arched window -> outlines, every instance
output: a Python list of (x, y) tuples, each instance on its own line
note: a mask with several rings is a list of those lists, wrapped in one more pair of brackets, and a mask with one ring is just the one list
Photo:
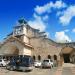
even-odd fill
[(48, 59), (51, 59), (51, 57), (52, 56), (48, 55)]
[(7, 58), (5, 57), (7, 56), (3, 56), (3, 59)]
[(57, 60), (57, 55), (54, 55), (54, 60)]
[(39, 54), (38, 56), (38, 60), (40, 61), (41, 60), (41, 56)]
[(34, 62), (36, 59), (36, 57), (34, 55), (33, 58)]

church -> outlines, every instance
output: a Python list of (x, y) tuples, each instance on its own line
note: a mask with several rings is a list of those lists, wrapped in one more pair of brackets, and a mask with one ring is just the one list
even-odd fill
[(41, 61), (45, 59), (53, 59), (51, 60), (56, 61), (59, 63), (57, 64), (70, 63), (75, 63), (75, 42), (69, 43), (58, 43), (46, 37), (45, 32), (40, 32), (40, 30), (32, 28), (29, 24), (28, 26), (28, 24), (23, 18), (19, 20), (18, 19), (18, 24), (14, 27), (13, 28), (13, 29), (12, 33), (8, 34), (6, 38), (5, 38), (3, 42), (0, 46), (0, 57), (6, 58), (10, 58), (14, 56), (23, 55), (33, 56), (31, 57), (35, 60)]

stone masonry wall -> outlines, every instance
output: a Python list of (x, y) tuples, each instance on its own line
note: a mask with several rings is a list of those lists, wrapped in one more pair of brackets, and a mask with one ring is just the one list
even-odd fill
[(61, 49), (62, 48), (55, 45), (49, 40), (45, 38), (39, 37), (41, 38), (33, 38), (30, 40), (30, 44), (33, 46), (34, 50), (32, 52), (34, 53), (32, 53), (34, 57), (35, 55), (37, 60), (39, 55), (41, 56), (41, 59), (45, 59), (49, 57), (47, 56), (50, 55), (53, 60), (53, 56), (56, 55), (58, 60), (60, 59), (59, 52), (60, 54)]

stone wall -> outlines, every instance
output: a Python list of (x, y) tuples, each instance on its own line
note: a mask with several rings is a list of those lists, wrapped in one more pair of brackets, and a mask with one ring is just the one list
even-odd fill
[(49, 39), (40, 37), (41, 38), (31, 38), (30, 40), (30, 44), (33, 46), (34, 50), (33, 49), (32, 53), (34, 57), (35, 55), (37, 60), (39, 55), (41, 56), (41, 59), (45, 59), (49, 57), (47, 56), (50, 55), (52, 59), (54, 59), (53, 56), (56, 55), (58, 60), (60, 59), (59, 52), (60, 54), (61, 48), (62, 47), (60, 47), (55, 44)]
[(26, 47), (18, 41), (13, 39), (12, 40), (11, 42), (11, 38), (9, 41), (7, 41), (1, 46), (0, 51), (0, 55), (30, 55), (31, 57), (31, 48), (26, 46)]

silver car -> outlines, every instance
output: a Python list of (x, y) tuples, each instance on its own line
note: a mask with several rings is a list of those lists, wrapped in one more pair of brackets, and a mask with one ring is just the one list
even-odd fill
[(52, 68), (53, 67), (53, 63), (52, 60), (48, 59), (44, 60), (43, 60), (42, 64), (42, 68)]

